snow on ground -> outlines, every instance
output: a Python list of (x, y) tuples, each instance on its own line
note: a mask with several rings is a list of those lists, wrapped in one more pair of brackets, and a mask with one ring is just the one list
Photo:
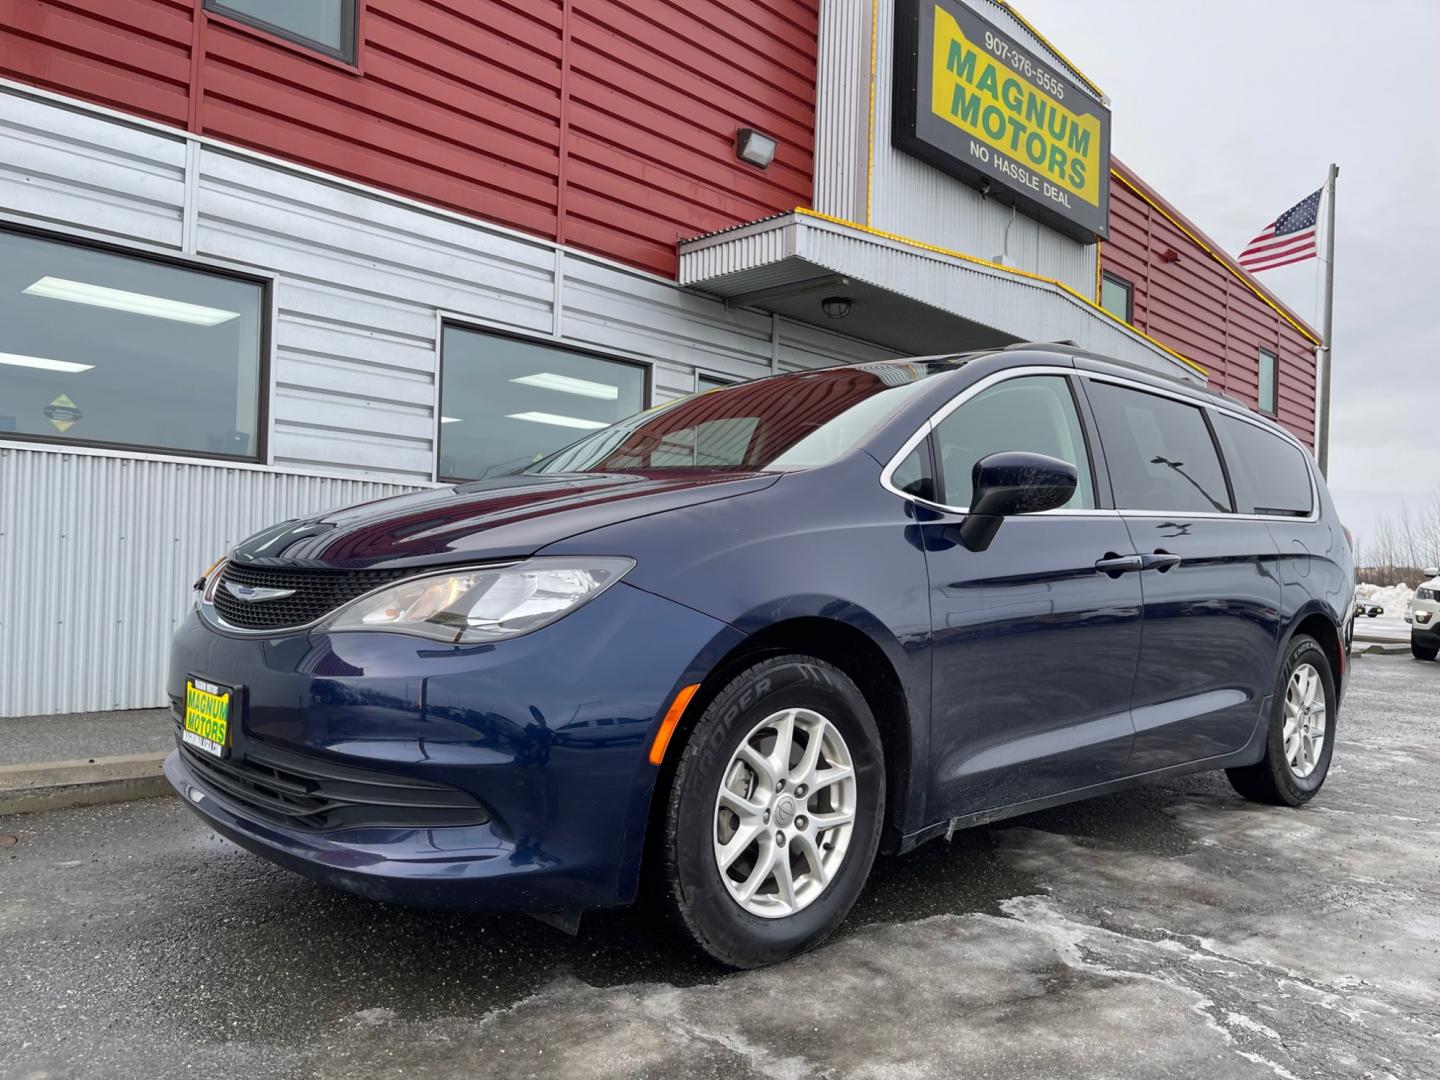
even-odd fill
[(1403, 616), (1415, 590), (1406, 584), (1402, 583), (1397, 585), (1387, 587), (1365, 584), (1357, 586), (1357, 595), (1363, 599), (1382, 605), (1386, 615)]

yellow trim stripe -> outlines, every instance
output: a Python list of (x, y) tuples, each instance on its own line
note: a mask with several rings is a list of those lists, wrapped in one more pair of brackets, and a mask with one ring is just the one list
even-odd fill
[(1060, 50), (1007, 0), (996, 0), (1000, 5), (1052, 53), (1062, 61), (1073, 75), (1077, 77), (1092, 91), (1099, 97), (1104, 98), (1104, 92), (1072, 61)]
[(1251, 281), (1217, 253), (1160, 205), (1116, 170), (1111, 169), (1112, 178), (1118, 181), (1161, 215), (1241, 283), (1258, 298), (1273, 310), (1305, 337), (1318, 346), (1324, 345), (1322, 339), (1282, 309)]
[(869, 107), (867, 142), (866, 225), (873, 221), (873, 182), (874, 160), (875, 104), (875, 94), (878, 40), (878, 14), (879, 0), (872, 0), (870, 64)]
[(1107, 311), (1097, 303), (1062, 281), (1024, 270), (923, 242), (830, 215), (806, 207), (795, 207), (795, 213), (825, 221), (918, 249), (939, 254), (1008, 274), (1054, 286), (1111, 321), (1137, 335), (1207, 378), (1209, 374), (1207, 370), (1163, 343)]
[(1101, 303), (1103, 295), (1103, 242), (1097, 238), (1095, 245), (1095, 293), (1094, 300), (1097, 305)]

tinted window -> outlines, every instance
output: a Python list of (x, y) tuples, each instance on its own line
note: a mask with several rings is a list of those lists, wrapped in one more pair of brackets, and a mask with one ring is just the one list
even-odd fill
[(528, 470), (543, 473), (582, 471), (622, 472), (674, 468), (729, 470), (798, 469), (821, 465), (854, 448), (866, 436), (916, 394), (927, 377), (956, 370), (951, 364), (870, 364), (802, 373), (739, 384), (691, 396), (634, 417), (573, 444)]
[(1213, 440), (1200, 409), (1177, 400), (1092, 380), (1087, 389), (1098, 420), (1117, 505), (1121, 509), (1203, 512), (1230, 512), (1229, 495)]
[(697, 371), (696, 380), (696, 392), (703, 392), (722, 388), (735, 384), (738, 380), (726, 378)]
[(207, 9), (232, 17), (266, 31), (350, 63), (355, 61), (355, 20), (357, 0), (232, 0), (205, 0)]
[(31, 236), (0, 233), (0, 432), (67, 442), (95, 442), (253, 458), (258, 456), (263, 287), (258, 283)]
[(1080, 482), (1067, 508), (1094, 508), (1092, 477), (1081, 428), (1068, 381), (1061, 376), (1032, 376), (1008, 380), (986, 389), (955, 410), (938, 425), (935, 437), (944, 492), (940, 502), (951, 507), (969, 507), (973, 493), (972, 472), (976, 463), (990, 454), (1008, 451), (1023, 451), (1048, 455), (1076, 466)]
[(1211, 413), (1224, 452), (1235, 494), (1238, 510), (1243, 513), (1307, 516), (1313, 508), (1313, 494), (1309, 468), (1302, 451), (1284, 439), (1256, 425), (1216, 412)]
[(594, 430), (605, 428), (645, 407), (645, 370), (639, 366), (605, 359), (536, 342), (509, 338), (448, 325), (443, 331), (440, 475), (447, 478), (480, 478), (518, 469)]
[(933, 502), (937, 500), (932, 474), (930, 451), (928, 441), (923, 441), (892, 472), (890, 482), (900, 492)]

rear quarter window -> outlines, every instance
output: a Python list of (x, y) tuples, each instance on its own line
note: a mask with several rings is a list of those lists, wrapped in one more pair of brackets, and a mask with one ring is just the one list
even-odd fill
[(1212, 416), (1229, 470), (1239, 513), (1247, 514), (1305, 517), (1313, 511), (1314, 497), (1309, 467), (1303, 452), (1284, 438), (1255, 424), (1215, 411)]

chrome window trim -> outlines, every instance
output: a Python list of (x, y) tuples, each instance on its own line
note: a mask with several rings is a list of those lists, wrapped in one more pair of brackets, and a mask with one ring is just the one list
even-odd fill
[[(1005, 369), (983, 378), (942, 405), (902, 445), (883, 468), (880, 477), (881, 487), (907, 501), (939, 512), (965, 516), (970, 510), (919, 498), (901, 490), (893, 484), (893, 473), (926, 437), (954, 411), (991, 386), (1012, 379), (1040, 375), (1075, 376), (1173, 399), (1213, 414), (1232, 417), (1255, 426), (1300, 450), (1310, 479), (1312, 506), (1309, 515), (1255, 514), (1127, 509), (1059, 509), (1018, 516), (1013, 520), (1054, 517), (1119, 517), (1204, 519), (1300, 523), (1314, 523), (1319, 520), (1321, 503), (1314, 467), (1307, 449), (1292, 434), (1275, 423), (1245, 411), (1228, 409), (1185, 394), (1110, 373), (1050, 365)], [(1218, 443), (1215, 452), (1227, 474), (1230, 468)]]

